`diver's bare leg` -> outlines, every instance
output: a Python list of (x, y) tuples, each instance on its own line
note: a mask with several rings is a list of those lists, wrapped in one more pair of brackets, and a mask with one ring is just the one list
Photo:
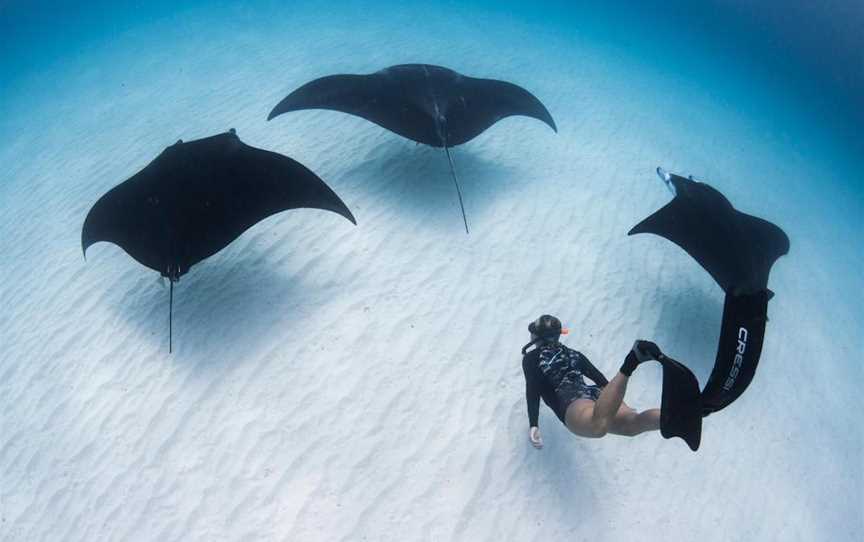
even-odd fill
[(615, 376), (601, 391), (593, 409), (592, 420), (592, 424), (597, 432), (604, 434), (608, 431), (612, 423), (622, 404), (626, 391), (629, 378), (619, 371)]
[(629, 407), (622, 405), (608, 429), (609, 433), (625, 436), (634, 436), (649, 431), (655, 431), (660, 429), (660, 409), (656, 408), (638, 412)]
[(652, 408), (639, 413), (639, 417), (637, 421), (637, 426), (638, 434), (643, 432), (660, 430), (661, 426), (661, 409), (657, 408)]
[(578, 435), (591, 438), (599, 438), (605, 436), (622, 406), (628, 380), (627, 376), (620, 372), (602, 389), (596, 402), (586, 399), (580, 399), (571, 403), (566, 412), (565, 423), (572, 432)]

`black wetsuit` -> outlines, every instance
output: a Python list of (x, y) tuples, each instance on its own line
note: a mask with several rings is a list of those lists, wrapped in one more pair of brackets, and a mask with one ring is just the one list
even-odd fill
[[(538, 426), (539, 402), (541, 397), (563, 423), (567, 407), (574, 401), (581, 398), (596, 400), (602, 387), (608, 384), (608, 380), (584, 355), (559, 343), (541, 345), (525, 354), (522, 362), (526, 383), (526, 398), (530, 427)], [(583, 376), (595, 382), (596, 386), (586, 385)]]

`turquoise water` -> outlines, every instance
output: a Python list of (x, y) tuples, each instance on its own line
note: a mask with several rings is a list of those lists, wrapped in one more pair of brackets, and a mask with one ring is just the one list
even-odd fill
[[(247, 2), (0, 2), (0, 96), (0, 248), (4, 257), (0, 344), (0, 540), (155, 539), (432, 540), (505, 539), (856, 540), (862, 529), (861, 331), (864, 327), (864, 45), (864, 7), (854, 2), (644, 1), (603, 2)], [(578, 346), (608, 375), (636, 336), (652, 337), (689, 364), (702, 383), (710, 372), (723, 300), (710, 278), (668, 241), (625, 236), (629, 228), (669, 199), (653, 172), (656, 165), (712, 183), (740, 209), (783, 226), (792, 250), (773, 267), (765, 351), (753, 386), (731, 409), (706, 419), (704, 447), (694, 456), (678, 442), (645, 438), (597, 443), (572, 438), (544, 413), (545, 451), (527, 448), (518, 355), (527, 319), (547, 311), (565, 314)], [(174, 355), (165, 354), (165, 295), (151, 273), (105, 242), (80, 255), (80, 227), (92, 203), (179, 138), (193, 139), (235, 128), (245, 142), (295, 157), (321, 175), (357, 215), (357, 229), (317, 215), (285, 213), (255, 228), (186, 276), (177, 291)], [(559, 125), (558, 135), (528, 119), (506, 119), (454, 153), (473, 233), (466, 239), (443, 157), (364, 122), (331, 112), (298, 113), (266, 123), (267, 112), (294, 87), (329, 73), (362, 73), (405, 62), (437, 63), (471, 75), (512, 80), (541, 98)], [(627, 397), (642, 408), (656, 403), (660, 374), (647, 368), (632, 384)], [(538, 259), (536, 229), (558, 232), (551, 255)], [(352, 405), (344, 415), (332, 416), (337, 405)]]
[[(6, 134), (13, 134), (38, 113), (51, 114), (41, 103), (65, 103), (71, 84), (90, 85), (101, 75), (108, 76), (98, 90), (109, 97), (114, 83), (128, 93), (121, 79), (143, 68), (140, 56), (125, 57), (130, 47), (164, 46), (174, 43), (182, 49), (185, 38), (195, 31), (215, 45), (240, 43), (234, 62), (248, 70), (263, 51), (243, 57), (243, 36), (284, 34), (283, 46), (289, 44), (293, 26), (313, 19), (321, 23), (323, 36), (353, 28), (341, 37), (346, 51), (352, 44), (378, 40), (386, 44), (386, 35), (375, 34), (383, 16), (389, 13), (394, 27), (421, 44), (450, 44), (469, 58), (482, 56), (470, 42), (483, 43), (484, 34), (494, 34), (496, 29), (472, 28), (471, 19), (490, 17), (522, 23), (535, 32), (524, 48), (516, 44), (494, 53), (519, 58), (530, 81), (530, 65), (572, 69), (571, 84), (578, 88), (585, 75), (561, 53), (561, 44), (574, 43), (661, 75), (671, 95), (682, 88), (691, 96), (728, 107), (771, 140), (799, 152), (826, 159), (851, 190), (863, 191), (859, 158), (864, 151), (860, 128), (864, 119), (864, 66), (858, 33), (864, 17), (856, 3), (833, 1), (815, 8), (800, 3), (762, 2), (757, 7), (746, 1), (667, 2), (543, 2), (529, 8), (519, 3), (415, 3), (403, 4), (344, 2), (326, 9), (302, 2), (283, 9), (278, 2), (142, 3), (95, 2), (83, 7), (74, 2), (30, 3), (6, 2), (1, 22), (6, 38), (0, 61), (5, 76), (0, 84), (9, 106), (2, 121)], [(125, 66), (86, 65), (92, 79), (82, 81), (82, 67), (72, 61), (94, 55)], [(173, 26), (172, 32), (163, 36), (146, 36), (147, 26), (161, 23)], [(412, 14), (412, 10), (426, 18), (426, 30)], [(683, 116), (667, 118), (669, 123), (683, 122)], [(71, 63), (77, 72), (63, 77)], [(321, 64), (334, 66), (333, 59), (320, 59)], [(860, 198), (838, 198), (844, 202), (860, 202)], [(859, 204), (849, 214), (861, 211)]]
[[(699, 77), (729, 71), (750, 74), (757, 88), (770, 81), (784, 91), (774, 96), (777, 101), (790, 100), (802, 111), (828, 118), (840, 132), (862, 144), (854, 129), (863, 119), (861, 96), (864, 91), (864, 59), (860, 48), (861, 8), (854, 3), (837, 0), (814, 6), (799, 2), (707, 1), (584, 2), (540, 2), (530, 8), (519, 2), (415, 4), (439, 11), (441, 18), (481, 12), (501, 13), (542, 26), (542, 32), (583, 35), (610, 48), (659, 63), (673, 57), (679, 62), (675, 70)], [(153, 21), (175, 17), (204, 6), (191, 2), (89, 2), (85, 7), (75, 2), (6, 2), (2, 5), (4, 41), (2, 60), (5, 88), (15, 89), (19, 82), (17, 76), (41, 69), (89, 47), (103, 47), (130, 30)], [(217, 19), (220, 13), (245, 16), (249, 29), (266, 22), (268, 13), (279, 12), (279, 2), (208, 2), (205, 9)], [(295, 3), (294, 11), (319, 11), (337, 20), (348, 20), (358, 13), (384, 13), (394, 8), (386, 2), (368, 3), (341, 2), (327, 10)], [(712, 67), (700, 62), (707, 54), (712, 56)]]

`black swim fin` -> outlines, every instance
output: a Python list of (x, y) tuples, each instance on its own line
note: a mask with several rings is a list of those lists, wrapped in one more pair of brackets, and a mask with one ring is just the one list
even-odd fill
[(702, 418), (702, 406), (701, 395), (698, 381), (695, 376), (686, 366), (667, 356), (661, 355), (657, 360), (663, 368), (663, 387), (661, 405), (661, 435), (665, 438), (681, 437), (693, 451), (698, 450), (701, 440)]

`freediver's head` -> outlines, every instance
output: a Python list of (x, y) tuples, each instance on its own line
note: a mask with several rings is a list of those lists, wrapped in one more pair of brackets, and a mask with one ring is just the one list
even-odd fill
[(556, 317), (546, 314), (544, 314), (529, 324), (528, 329), (532, 336), (539, 338), (557, 340), (561, 334), (567, 334), (568, 330), (562, 327), (561, 321)]
[(528, 330), (531, 335), (531, 341), (523, 347), (522, 351), (523, 355), (526, 353), (527, 349), (536, 344), (543, 343), (556, 343), (560, 340), (560, 335), (569, 333), (568, 329), (562, 327), (561, 321), (556, 317), (546, 314), (544, 314), (528, 325)]

